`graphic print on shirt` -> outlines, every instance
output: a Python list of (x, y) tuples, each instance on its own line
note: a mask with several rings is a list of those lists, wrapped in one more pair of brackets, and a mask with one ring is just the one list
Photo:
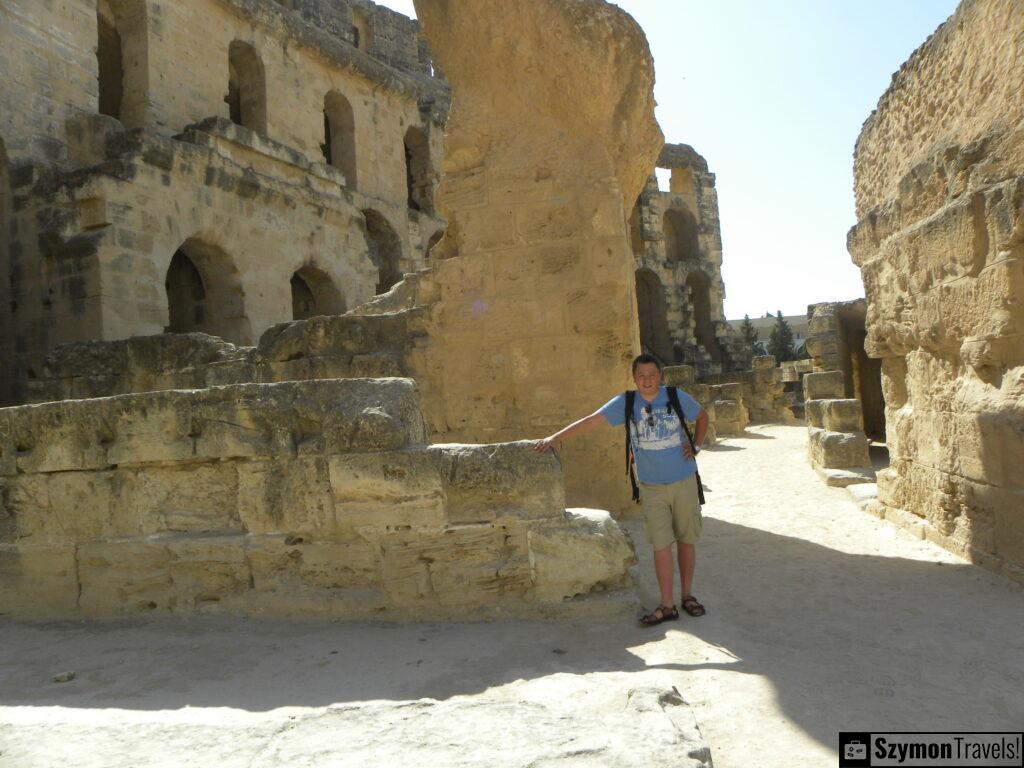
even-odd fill
[(682, 443), (680, 424), (674, 413), (664, 407), (658, 408), (651, 408), (654, 424), (650, 425), (651, 418), (648, 414), (648, 406), (641, 404), (639, 408), (640, 412), (640, 418), (636, 425), (635, 446), (642, 450), (660, 450), (681, 447)]

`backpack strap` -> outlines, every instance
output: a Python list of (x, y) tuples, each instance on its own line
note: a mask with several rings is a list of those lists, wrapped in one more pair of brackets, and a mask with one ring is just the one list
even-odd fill
[[(697, 452), (693, 438), (683, 414), (676, 387), (671, 386), (666, 388), (669, 402), (669, 408), (674, 411), (680, 423), (693, 452), (695, 465)], [(703, 505), (705, 500), (702, 483), (700, 478), (699, 471), (695, 471), (698, 493), (699, 502)]]
[(639, 503), (640, 496), (634, 468), (632, 450), (630, 428), (633, 418), (636, 394), (636, 390), (629, 390), (624, 393), (625, 458), (627, 474), (630, 480), (632, 491), (632, 499), (635, 503)]

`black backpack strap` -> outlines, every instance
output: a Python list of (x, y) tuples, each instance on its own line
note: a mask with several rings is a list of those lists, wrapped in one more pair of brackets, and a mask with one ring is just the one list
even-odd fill
[(624, 394), (625, 459), (626, 465), (626, 471), (631, 483), (632, 493), (632, 499), (635, 503), (639, 503), (639, 487), (635, 475), (632, 452), (630, 429), (633, 418), (636, 394), (636, 390), (628, 390)]
[[(669, 402), (669, 406), (675, 413), (681, 425), (693, 452), (695, 465), (697, 452), (693, 438), (683, 414), (676, 387), (666, 387)], [(695, 472), (699, 501), (703, 506), (705, 499), (701, 479), (698, 471)]]

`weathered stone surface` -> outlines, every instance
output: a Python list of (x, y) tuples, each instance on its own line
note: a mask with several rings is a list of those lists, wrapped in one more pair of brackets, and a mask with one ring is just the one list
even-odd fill
[[(431, 308), (423, 364), (414, 374), (422, 384), (425, 414), (433, 435), (442, 440), (504, 440), (544, 436), (628, 385), (628, 363), (638, 348), (632, 260), (626, 229), (627, 216), (664, 143), (653, 116), (653, 67), (643, 32), (625, 12), (600, 0), (554, 3), (542, 0), (514, 3), (474, 0), (464, 3), (423, 0), (416, 9), (439, 65), (457, 94), (446, 130), (443, 173), (437, 205), (450, 227), (433, 253), (439, 258), (432, 275), (439, 299)], [(618, 478), (619, 440), (605, 431), (566, 447), (567, 490), (571, 503), (624, 508), (628, 496)], [(572, 399), (550, 381), (553, 366), (575, 387)]]
[(870, 467), (867, 440), (862, 433), (835, 432), (809, 426), (808, 435), (808, 450), (810, 462), (817, 467), (842, 469)]
[(823, 406), (823, 425), (826, 430), (837, 432), (863, 432), (863, 419), (860, 401), (855, 399), (818, 400)]
[(841, 371), (828, 371), (830, 372), (809, 373), (803, 377), (803, 383), (806, 400), (841, 399), (845, 397), (844, 377)]
[[(564, 520), (553, 520), (529, 531), (530, 565), (539, 586), (539, 597), (553, 599), (589, 592), (596, 583), (605, 588), (621, 587), (629, 582), (623, 577), (624, 569), (636, 561), (630, 541), (620, 535), (614, 522), (608, 513), (600, 510), (567, 509)], [(596, 551), (592, 543), (595, 539), (600, 543)]]
[(880, 359), (886, 407), (886, 431), (893, 465), (878, 477), (878, 501), (886, 518), (919, 526), (926, 536), (984, 565), (1005, 571), (1021, 568), (1024, 558), (1018, 533), (1024, 514), (1024, 452), (1024, 258), (1020, 247), (1024, 161), (1023, 107), (1014, 86), (1024, 72), (1024, 56), (1016, 42), (1024, 32), (1024, 20), (1013, 0), (969, 0), (905, 62), (861, 132), (855, 152), (855, 188), (859, 222), (847, 238), (853, 261), (861, 268), (867, 295), (867, 353)]
[[(105, 616), (153, 611), (250, 613), (287, 616), (422, 618), (448, 618), (470, 608), (474, 615), (550, 615), (563, 599), (627, 583), (632, 545), (607, 514), (567, 515), (560, 464), (554, 455), (536, 453), (531, 443), (427, 446), (413, 383), (404, 379), (352, 379), (236, 385), (190, 391), (164, 391), (0, 409), (0, 418), (11, 435), (32, 434), (45, 446), (46, 428), (74, 449), (40, 454), (19, 473), (0, 478), (0, 568), (9, 587), (0, 588), (0, 614)], [(99, 469), (83, 468), (80, 458), (94, 450), (107, 457)], [(573, 571), (571, 578), (548, 562), (562, 554)], [(91, 427), (99, 422), (110, 426), (98, 433)]]

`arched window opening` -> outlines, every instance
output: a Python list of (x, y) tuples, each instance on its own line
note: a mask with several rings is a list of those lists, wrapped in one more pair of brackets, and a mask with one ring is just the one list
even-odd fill
[(99, 113), (120, 120), (123, 95), (123, 66), (122, 45), (114, 14), (107, 0), (100, 0), (97, 4), (97, 24), (98, 32), (97, 49), (99, 97)]
[(686, 282), (688, 288), (696, 341), (700, 344), (713, 360), (720, 362), (721, 356), (716, 337), (711, 315), (710, 281), (705, 274), (698, 272), (694, 272), (689, 275)]
[(229, 45), (229, 73), (228, 92), (225, 99), (229, 109), (229, 116), (232, 122), (252, 130), (262, 135), (266, 135), (267, 130), (265, 74), (263, 65), (254, 47), (250, 44), (235, 40)]
[(148, 41), (146, 31), (145, 3), (140, 0), (97, 0), (97, 46), (98, 112), (119, 120), (127, 127), (138, 127), (143, 124), (147, 99), (148, 81), (147, 61)]
[(407, 194), (408, 206), (414, 210), (428, 212), (432, 212), (432, 175), (428, 140), (423, 131), (416, 127), (410, 127), (407, 131), (404, 138), (404, 144)]
[(372, 29), (369, 17), (365, 12), (359, 9), (354, 9), (352, 13), (352, 25), (351, 32), (354, 46), (364, 52), (369, 53), (371, 44)]
[(346, 311), (344, 298), (334, 285), (326, 273), (311, 265), (305, 265), (294, 273), (291, 279), (292, 311), (292, 320), (300, 320), (320, 315), (342, 314)]
[(164, 332), (173, 333), (200, 332), (218, 336), (234, 343), (251, 343), (251, 325), (245, 314), (244, 297), (238, 273), (228, 255), (220, 248), (196, 238), (190, 238), (184, 242), (171, 259), (165, 279), (165, 287), (168, 305), (168, 322)]
[(643, 351), (653, 354), (667, 364), (673, 360), (673, 350), (670, 337), (667, 315), (667, 305), (664, 288), (660, 280), (653, 271), (645, 268), (636, 271), (636, 294), (641, 346)]
[(345, 177), (346, 185), (353, 190), (357, 188), (355, 129), (354, 113), (350, 102), (341, 94), (336, 91), (331, 91), (324, 98), (324, 126), (325, 142), (322, 147), (326, 162), (340, 170)]
[(168, 302), (169, 322), (166, 331), (173, 333), (185, 333), (204, 330), (207, 321), (206, 302), (206, 289), (199, 270), (183, 250), (179, 249), (172, 258), (165, 281)]
[(379, 276), (376, 293), (381, 294), (386, 292), (403, 278), (400, 267), (401, 251), (401, 242), (391, 226), (382, 215), (372, 210), (363, 211), (366, 221), (368, 255), (373, 264), (377, 267)]
[(666, 259), (670, 262), (680, 262), (698, 259), (700, 253), (697, 222), (694, 217), (689, 211), (680, 209), (670, 209), (664, 213), (663, 222), (663, 229), (666, 252)]

